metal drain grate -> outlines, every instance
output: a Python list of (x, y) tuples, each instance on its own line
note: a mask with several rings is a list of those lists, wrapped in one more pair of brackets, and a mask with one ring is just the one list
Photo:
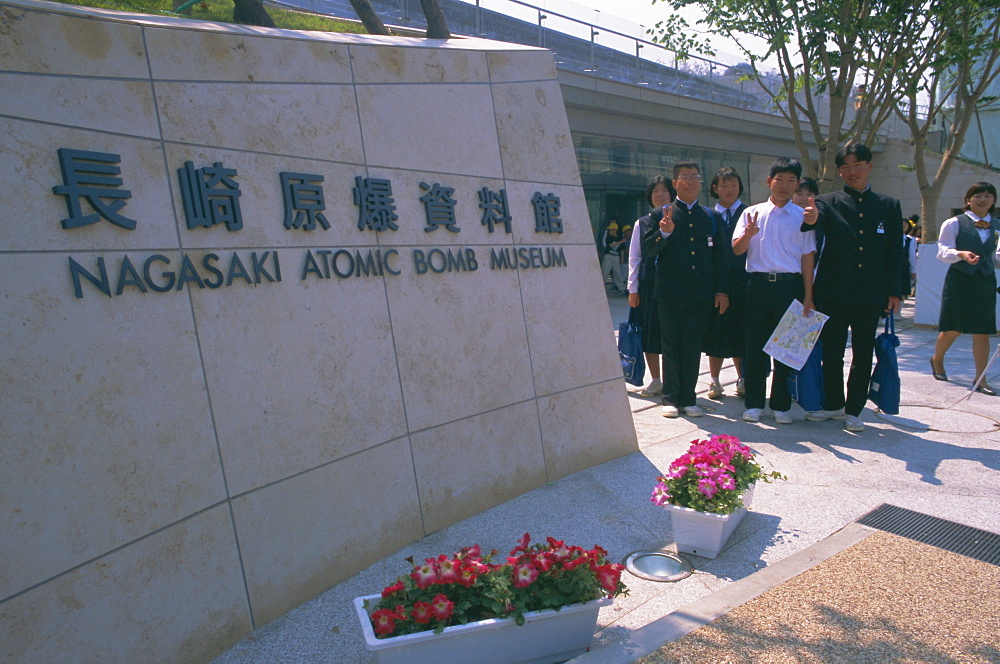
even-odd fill
[(887, 504), (883, 504), (858, 519), (857, 523), (956, 553), (984, 562), (1000, 566), (1000, 535), (987, 531)]

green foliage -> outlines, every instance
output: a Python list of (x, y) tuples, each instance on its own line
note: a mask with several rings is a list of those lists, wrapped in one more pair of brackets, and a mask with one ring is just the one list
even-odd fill
[[(366, 33), (362, 24), (303, 12), (294, 11), (269, 6), (267, 10), (277, 27), (285, 29), (353, 33)], [(54, 0), (66, 4), (148, 14), (179, 16), (174, 13), (171, 0), (83, 0), (76, 2), (67, 2), (63, 0)], [(190, 12), (180, 16), (197, 20), (220, 22), (232, 22), (233, 10), (233, 0), (206, 0), (190, 7)]]

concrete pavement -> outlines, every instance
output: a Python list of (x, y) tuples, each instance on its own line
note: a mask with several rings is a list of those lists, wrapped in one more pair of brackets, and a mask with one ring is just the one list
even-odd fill
[[(937, 332), (912, 326), (912, 307), (906, 306), (897, 327), (903, 405), (899, 416), (886, 416), (866, 409), (862, 417), (868, 429), (858, 434), (844, 432), (842, 421), (805, 422), (799, 406), (793, 406), (794, 424), (778, 425), (768, 414), (757, 424), (742, 423), (743, 402), (735, 394), (735, 372), (728, 362), (722, 376), (727, 393), (718, 401), (704, 398), (709, 384), (705, 361), (698, 398), (708, 415), (694, 419), (661, 417), (658, 400), (629, 397), (640, 451), (551, 483), (424, 538), (354, 576), (252, 634), (215, 660), (215, 664), (313, 663), (360, 664), (370, 663), (351, 603), (354, 597), (377, 592), (407, 569), (404, 557), (425, 558), (478, 542), (485, 549), (509, 550), (524, 531), (537, 540), (550, 535), (583, 546), (602, 545), (616, 561), (637, 550), (672, 549), (670, 516), (648, 501), (657, 475), (696, 438), (722, 432), (736, 436), (756, 450), (762, 460), (788, 476), (788, 481), (757, 486), (752, 508), (716, 560), (688, 556), (696, 569), (694, 575), (675, 583), (650, 582), (625, 573), (630, 593), (602, 611), (592, 651), (580, 661), (630, 661), (658, 647), (656, 637), (647, 640), (644, 652), (619, 647), (642, 629), (674, 611), (801, 553), (791, 561), (810, 557), (809, 549), (884, 502), (994, 532), (1000, 532), (1000, 398), (968, 393), (974, 377), (970, 337), (961, 336), (947, 357), (948, 383), (933, 380), (928, 362)], [(609, 295), (612, 331), (628, 316), (625, 297)], [(992, 366), (987, 377), (1000, 385), (1000, 361)]]

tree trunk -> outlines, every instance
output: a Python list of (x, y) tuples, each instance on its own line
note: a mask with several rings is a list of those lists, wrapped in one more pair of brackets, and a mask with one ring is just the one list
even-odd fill
[(426, 37), (432, 39), (450, 39), (451, 35), (438, 0), (421, 0), (422, 9), (427, 23), (427, 28)]
[(369, 34), (378, 35), (392, 35), (391, 31), (386, 27), (371, 5), (369, 0), (350, 0), (351, 5)]
[(233, 22), (241, 24), (268, 27), (277, 27), (265, 9), (261, 0), (234, 0)]

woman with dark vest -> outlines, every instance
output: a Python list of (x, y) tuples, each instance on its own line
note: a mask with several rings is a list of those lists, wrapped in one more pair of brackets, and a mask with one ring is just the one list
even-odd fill
[(973, 335), (973, 354), (976, 370), (976, 379), (983, 378), (976, 391), (992, 396), (997, 392), (986, 383), (984, 373), (988, 363), (989, 349), (989, 336), (997, 333), (996, 309), (997, 283), (995, 268), (1000, 266), (1000, 251), (997, 246), (1000, 235), (1000, 221), (993, 214), (998, 192), (993, 184), (979, 181), (965, 193), (965, 213), (948, 220), (942, 225), (939, 238), (938, 259), (951, 264), (945, 279), (935, 352), (930, 361), (933, 375), (937, 380), (948, 381), (944, 365), (944, 355), (961, 333), (968, 333)]
[(643, 256), (640, 239), (657, 225), (664, 206), (671, 205), (676, 195), (672, 182), (660, 174), (651, 179), (646, 188), (646, 199), (653, 212), (636, 220), (628, 253), (629, 265), (627, 283), (630, 307), (636, 308), (642, 330), (642, 347), (651, 379), (650, 384), (638, 391), (638, 395), (644, 397), (661, 397), (662, 390), (660, 358), (661, 348), (659, 316), (654, 292), (656, 263), (655, 256)]

